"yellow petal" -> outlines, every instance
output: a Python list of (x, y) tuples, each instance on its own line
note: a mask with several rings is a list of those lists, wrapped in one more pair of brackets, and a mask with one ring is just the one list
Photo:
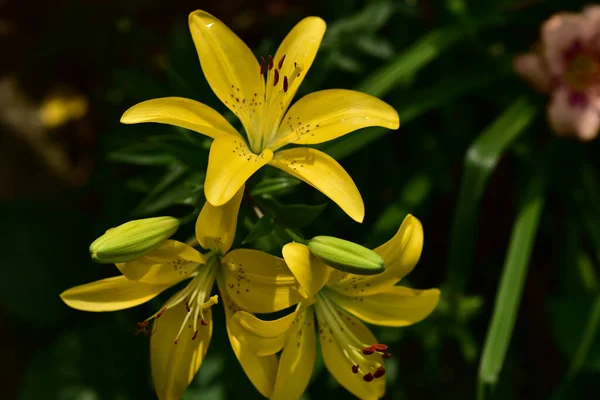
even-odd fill
[(194, 329), (185, 325), (176, 345), (174, 342), (187, 312), (184, 301), (176, 306), (165, 311), (160, 318), (155, 320), (150, 341), (150, 353), (152, 373), (155, 389), (160, 400), (179, 400), (199, 369), (210, 343), (212, 332), (212, 316), (210, 308), (204, 310), (204, 319), (209, 325), (198, 325), (198, 332), (193, 341)]
[(174, 284), (189, 277), (197, 268), (199, 264), (205, 264), (205, 257), (191, 246), (175, 240), (166, 240), (156, 249), (147, 255), (139, 259), (123, 263), (116, 264), (119, 269), (128, 279), (153, 284)]
[(274, 320), (264, 321), (245, 311), (240, 311), (235, 314), (230, 322), (230, 330), (238, 336), (245, 347), (254, 354), (261, 356), (276, 354), (283, 348), (289, 328), (298, 321), (298, 312), (302, 310), (299, 305), (296, 311), (281, 318)]
[(150, 284), (128, 280), (125, 276), (117, 276), (74, 287), (67, 290), (60, 294), (61, 299), (70, 307), (80, 310), (97, 312), (106, 311), (115, 311), (130, 308), (146, 302), (157, 296), (164, 290), (171, 286), (171, 284), (163, 285)]
[(231, 320), (234, 314), (240, 310), (239, 306), (228, 296), (222, 276), (219, 276), (217, 281), (219, 286), (219, 290), (225, 311), (228, 336), (233, 350), (237, 358), (249, 379), (260, 393), (265, 397), (270, 397), (272, 393), (276, 377), (278, 363), (277, 356), (273, 355), (262, 357), (255, 355), (243, 344), (238, 332), (231, 329)]
[(188, 129), (208, 136), (214, 138), (221, 135), (230, 134), (237, 137), (241, 137), (237, 131), (228, 123), (226, 119), (213, 109), (199, 102), (189, 99), (177, 97), (168, 97), (149, 100), (139, 103), (133, 106), (126, 111), (121, 118), (121, 122), (125, 124), (131, 124), (152, 122), (172, 125)]
[(422, 224), (418, 219), (409, 214), (404, 220), (394, 237), (374, 250), (384, 259), (386, 270), (379, 274), (366, 277), (350, 274), (332, 274), (328, 286), (346, 295), (365, 295), (374, 294), (393, 286), (405, 276), (412, 271), (419, 259), (422, 251), (424, 237)]
[(206, 199), (214, 206), (221, 206), (231, 200), (238, 191), (250, 177), (260, 168), (269, 162), (273, 157), (272, 151), (267, 149), (263, 151), (260, 155), (256, 155), (250, 151), (243, 139), (229, 135), (216, 138), (211, 146), (205, 184), (205, 191)]
[(315, 149), (302, 147), (279, 151), (269, 164), (300, 179), (319, 190), (337, 204), (353, 219), (358, 222), (362, 222), (364, 215), (364, 205), (360, 194), (352, 179), (339, 163), (327, 154)]
[[(326, 29), (326, 24), (320, 17), (307, 17), (300, 21), (289, 33), (283, 41), (277, 51), (274, 60), (274, 65), (279, 71), (280, 81), (279, 85), (283, 85), (284, 76), (288, 81), (288, 90), (282, 94), (282, 97), (271, 95), (269, 98), (269, 114), (267, 124), (264, 131), (271, 132), (275, 132), (285, 111), (288, 107), (296, 92), (314, 60), (320, 45)], [(279, 66), (285, 54), (285, 58), (279, 69)]]
[(385, 290), (369, 296), (345, 296), (335, 291), (328, 292), (328, 297), (338, 305), (359, 318), (369, 323), (384, 326), (400, 327), (412, 325), (426, 318), (437, 306), (440, 294), (439, 289), (417, 290), (399, 286), (392, 286)]
[(391, 129), (399, 129), (399, 117), (397, 111), (386, 103), (373, 96), (352, 90), (333, 89), (320, 91), (306, 95), (293, 105), (285, 116), (274, 141), (268, 147), (275, 150), (289, 143), (302, 144), (315, 144), (329, 141), (361, 128), (373, 126), (380, 126)]
[(235, 237), (238, 214), (244, 191), (244, 185), (242, 185), (233, 198), (225, 204), (221, 206), (213, 206), (208, 202), (205, 203), (197, 219), (195, 228), (197, 240), (204, 249), (215, 249), (224, 254), (230, 249)]
[(258, 120), (262, 113), (262, 104), (264, 96), (264, 82), (257, 59), (252, 52), (237, 35), (218, 19), (204, 11), (198, 10), (189, 15), (189, 25), (191, 33), (200, 61), (203, 72), (214, 93), (241, 121), (248, 135), (253, 136), (258, 134)]
[(232, 300), (245, 310), (255, 313), (267, 313), (282, 310), (300, 302), (303, 298), (298, 291), (299, 285), (295, 278), (282, 259), (257, 250), (245, 249), (237, 249), (227, 254), (222, 261), (225, 287)]
[[(364, 381), (363, 376), (359, 373), (356, 374), (352, 372), (353, 362), (347, 357), (348, 351), (344, 347), (344, 343), (340, 343), (328, 325), (322, 306), (319, 300), (316, 304), (317, 315), (320, 331), (320, 340), (321, 350), (326, 367), (336, 380), (347, 390), (360, 399), (369, 400), (379, 399), (385, 394), (385, 376), (369, 382)], [(358, 341), (367, 345), (378, 343), (375, 337), (371, 332), (360, 320), (341, 310), (337, 310), (344, 324), (343, 328), (348, 332), (355, 337)]]
[(311, 377), (316, 357), (316, 340), (313, 311), (311, 307), (300, 314), (298, 320), (293, 326), (289, 334), (279, 361), (279, 366), (277, 374), (277, 378), (271, 400), (278, 400), (299, 399), (307, 388)]
[(286, 244), (282, 250), (283, 257), (287, 265), (301, 286), (301, 292), (308, 298), (316, 295), (327, 282), (332, 271), (333, 270), (312, 254), (306, 245), (294, 242)]

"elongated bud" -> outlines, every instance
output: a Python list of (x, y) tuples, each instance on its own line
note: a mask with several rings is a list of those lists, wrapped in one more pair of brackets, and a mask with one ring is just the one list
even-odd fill
[(89, 249), (93, 260), (99, 263), (121, 263), (137, 259), (147, 254), (157, 247), (176, 232), (179, 226), (179, 219), (172, 217), (157, 217), (130, 221), (115, 228), (110, 229), (103, 235), (97, 239), (90, 245)]
[(373, 251), (355, 243), (337, 238), (325, 236), (318, 236), (311, 239), (308, 243), (308, 247), (312, 253), (329, 266), (336, 269), (347, 272), (360, 275), (373, 275), (383, 272), (385, 269), (384, 261), (380, 255)]

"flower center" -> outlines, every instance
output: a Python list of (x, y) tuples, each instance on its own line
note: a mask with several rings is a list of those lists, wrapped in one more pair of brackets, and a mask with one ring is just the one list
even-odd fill
[(265, 76), (265, 96), (262, 102), (264, 105), (259, 130), (260, 134), (256, 135), (258, 143), (250, 143), (251, 149), (259, 154), (268, 144), (276, 133), (277, 129), (289, 103), (291, 93), (288, 94), (289, 89), (293, 86), (296, 80), (304, 69), (302, 65), (287, 59), (285, 54), (278, 60), (274, 60), (272, 56), (268, 56), (267, 61), (261, 56), (260, 74)]
[(177, 344), (183, 330), (190, 320), (194, 331), (192, 337), (192, 341), (196, 338), (200, 327), (204, 327), (208, 325), (205, 318), (204, 311), (214, 305), (218, 303), (218, 295), (210, 296), (216, 275), (216, 267), (220, 262), (219, 258), (211, 254), (208, 258), (207, 264), (199, 265), (193, 279), (179, 292), (170, 299), (165, 304), (159, 311), (144, 321), (138, 323), (138, 329), (136, 334), (142, 332), (148, 335), (147, 327), (152, 318), (157, 320), (168, 310), (180, 304), (184, 303), (187, 312), (183, 319), (177, 334), (174, 339), (174, 343)]
[(392, 355), (387, 352), (388, 346), (384, 344), (369, 344), (365, 343), (352, 332), (351, 328), (348, 324), (352, 325), (356, 323), (353, 317), (343, 314), (323, 293), (319, 293), (315, 306), (320, 327), (320, 334), (324, 337), (331, 335), (341, 347), (344, 355), (351, 365), (352, 372), (356, 374), (360, 373), (366, 382), (370, 382), (385, 375), (386, 370), (383, 366), (383, 358), (388, 358)]
[(574, 41), (570, 48), (564, 53), (564, 57), (566, 64), (566, 79), (570, 87), (576, 91), (583, 91), (593, 86), (600, 84), (600, 64), (595, 56), (589, 53), (584, 47), (581, 41)]

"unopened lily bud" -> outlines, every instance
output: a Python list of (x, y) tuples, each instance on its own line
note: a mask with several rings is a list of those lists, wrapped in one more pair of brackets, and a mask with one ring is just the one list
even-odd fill
[(97, 239), (90, 245), (89, 249), (93, 260), (99, 263), (121, 263), (141, 258), (153, 250), (176, 232), (179, 226), (179, 219), (172, 217), (157, 217), (130, 221), (115, 228), (110, 229), (103, 235)]
[(326, 264), (333, 268), (346, 272), (361, 275), (372, 275), (380, 273), (385, 270), (384, 260), (380, 255), (373, 251), (355, 243), (337, 238), (325, 236), (318, 236), (311, 239), (308, 243), (308, 247), (313, 254)]

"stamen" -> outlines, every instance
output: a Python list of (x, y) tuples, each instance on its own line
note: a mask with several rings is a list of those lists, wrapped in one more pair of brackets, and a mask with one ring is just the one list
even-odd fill
[[(279, 80), (279, 73), (278, 69), (275, 69), (274, 73), (274, 77), (273, 86), (276, 86)], [(285, 80), (284, 83), (285, 85)]]
[(283, 83), (283, 88), (284, 92), (287, 92), (288, 88), (288, 80), (287, 76), (284, 76)]
[(266, 71), (266, 66), (264, 57), (261, 56), (260, 59), (261, 59), (260, 68), (260, 74), (263, 75)]
[(286, 57), (285, 53), (280, 60), (278, 64), (278, 69), (281, 69), (283, 65), (284, 61)]
[(141, 333), (142, 333), (147, 336), (148, 336), (149, 332), (148, 332), (147, 328), (149, 321), (143, 321), (141, 322), (137, 322), (137, 328), (134, 334), (137, 335)]
[(359, 365), (353, 365), (352, 367), (352, 371), (354, 374), (358, 373), (359, 367)]
[(374, 376), (375, 378), (379, 378), (385, 375), (385, 368), (381, 367), (380, 367), (375, 371)]
[(201, 325), (206, 326), (209, 324), (203, 319), (200, 320)]
[(387, 359), (388, 359), (393, 355), (390, 353), (385, 352), (382, 356), (382, 358)]
[(372, 344), (372, 346), (371, 346), (375, 351), (380, 352), (385, 352), (388, 348), (388, 346), (384, 344)]
[(197, 338), (198, 330), (195, 330), (195, 331), (191, 339), (191, 340), (195, 340), (196, 336)]
[(374, 380), (373, 374), (369, 373), (365, 375), (364, 374), (363, 378), (366, 382), (370, 382)]
[(375, 349), (371, 346), (363, 348), (362, 349), (362, 353), (365, 355), (370, 355), (374, 353), (375, 351)]
[(159, 319), (163, 314), (166, 310), (166, 308), (164, 308), (160, 310), (155, 317), (155, 319)]
[(268, 69), (269, 71), (272, 70), (273, 66), (273, 59), (271, 55), (269, 55), (268, 58)]
[(186, 298), (185, 305), (186, 309), (188, 313), (192, 310), (190, 309), (188, 300)]

